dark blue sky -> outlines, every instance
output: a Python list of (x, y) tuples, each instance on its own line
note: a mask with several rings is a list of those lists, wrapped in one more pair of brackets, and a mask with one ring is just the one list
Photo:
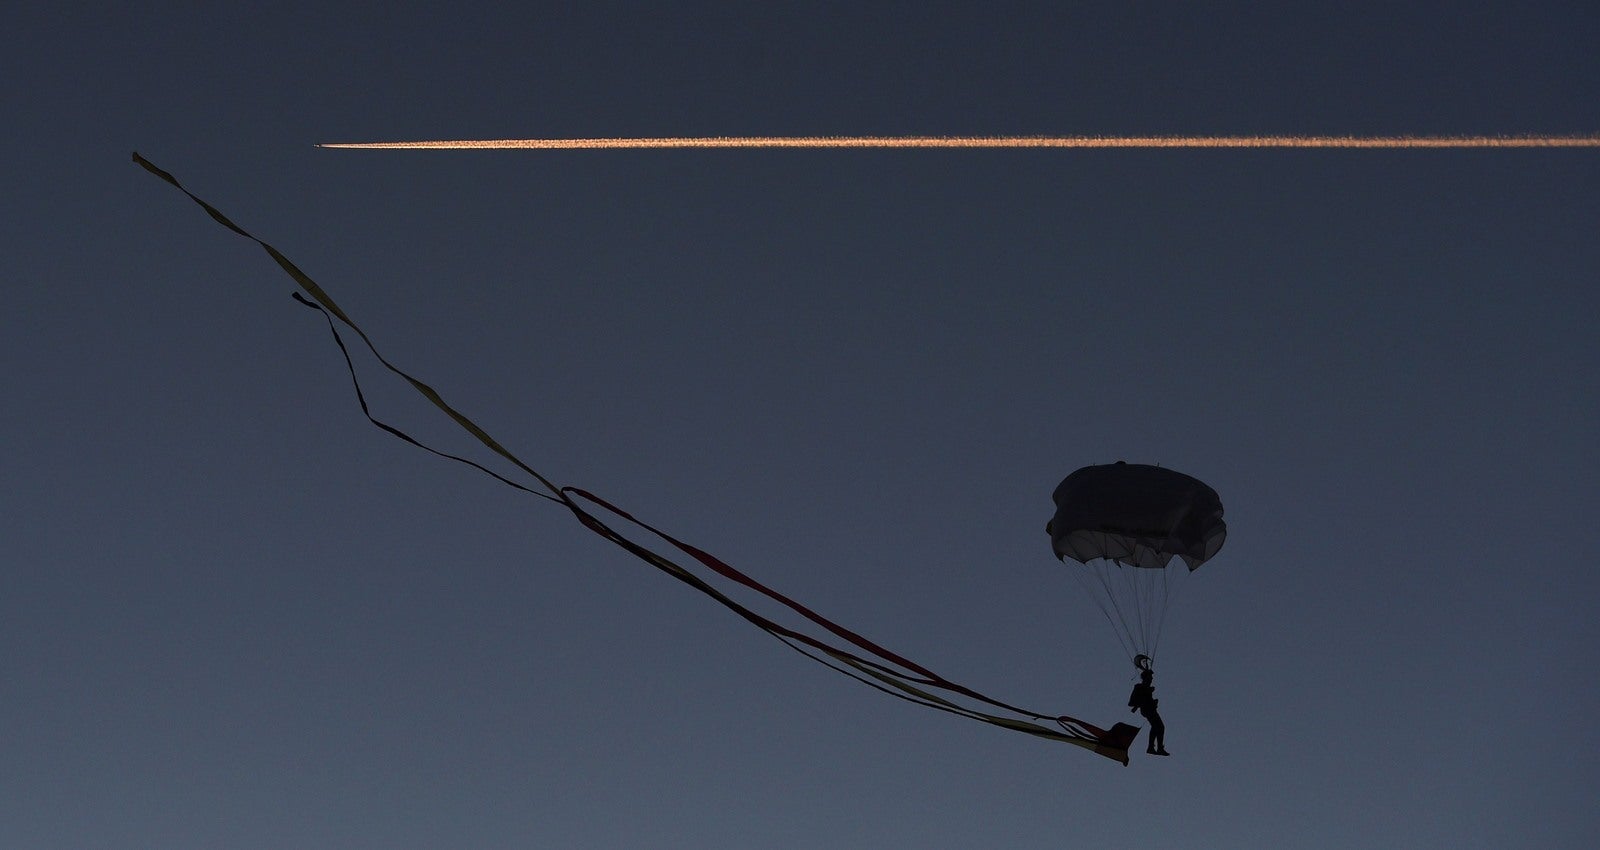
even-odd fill
[[(349, 152), (314, 149), (315, 142), (431, 138), (701, 135), (1590, 134), (1600, 131), (1600, 11), (1585, 3), (1072, 8), (1058, 4), (531, 4), (516, 14), (451, 4), (101, 5), (21, 2), (2, 12), (7, 267), (0, 643), (0, 847), (1417, 847), (1594, 846), (1595, 550), (1599, 427), (1600, 156), (1592, 151), (863, 151)], [(1132, 672), (1105, 623), (1049, 553), (1050, 489), (1074, 467), (1120, 459), (1165, 464), (1211, 482), (1228, 506), (1229, 544), (1187, 584), (1167, 626), (1158, 688), (1174, 758), (1129, 766), (894, 701), (799, 658), (716, 605), (586, 533), (563, 513), (389, 439), (361, 418), (333, 342), (269, 259), (127, 159), (134, 149), (165, 168), (314, 274), (397, 362), (431, 383), (549, 477), (600, 492), (892, 649), (997, 697), (1109, 724), (1125, 715)], [(377, 411), (446, 448), (473, 446), (405, 388), (368, 373)]]

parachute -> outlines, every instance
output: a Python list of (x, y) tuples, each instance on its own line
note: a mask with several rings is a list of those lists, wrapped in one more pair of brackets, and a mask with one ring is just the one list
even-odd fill
[(1065, 477), (1052, 494), (1057, 510), (1046, 527), (1055, 555), (1064, 562), (1069, 558), (1082, 566), (1068, 565), (1068, 570), (1112, 624), (1125, 651), (1137, 666), (1148, 667), (1156, 655), (1169, 601), (1182, 581), (1179, 571), (1168, 567), (1174, 558), (1181, 559), (1191, 573), (1220, 551), (1226, 537), (1223, 507), (1216, 491), (1196, 478), (1156, 465), (1118, 463), (1086, 466)]

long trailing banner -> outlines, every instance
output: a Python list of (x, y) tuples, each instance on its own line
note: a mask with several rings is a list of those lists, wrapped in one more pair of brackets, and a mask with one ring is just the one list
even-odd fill
[[(839, 625), (757, 581), (723, 561), (640, 520), (607, 501), (580, 488), (559, 486), (526, 464), (465, 415), (446, 402), (435, 389), (387, 361), (368, 336), (313, 279), (271, 245), (238, 226), (215, 207), (186, 189), (175, 177), (134, 152), (132, 161), (184, 193), (221, 225), (260, 246), (302, 289), (294, 298), (323, 315), (344, 358), (363, 414), (377, 427), (421, 449), (470, 466), (511, 487), (562, 505), (587, 529), (670, 576), (698, 590), (806, 657), (889, 695), (930, 708), (1042, 738), (1073, 744), (1128, 765), (1127, 749), (1139, 729), (1121, 722), (1107, 730), (1068, 716), (1044, 714), (1008, 704), (951, 681)], [(519, 483), (476, 462), (429, 447), (372, 414), (340, 330), (340, 324), (354, 332), (384, 368), (403, 379), (483, 445), (537, 481), (538, 488)], [(616, 529), (621, 526), (645, 533), (720, 577), (760, 594), (790, 610), (843, 645), (779, 623), (749, 609), (682, 564)]]

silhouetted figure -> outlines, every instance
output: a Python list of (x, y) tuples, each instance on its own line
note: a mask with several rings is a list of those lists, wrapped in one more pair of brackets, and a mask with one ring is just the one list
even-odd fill
[(1147, 753), (1164, 756), (1169, 755), (1164, 746), (1164, 724), (1157, 710), (1158, 700), (1154, 697), (1153, 672), (1145, 668), (1141, 674), (1141, 682), (1134, 687), (1129, 699), (1130, 711), (1138, 711), (1150, 724), (1147, 749)]

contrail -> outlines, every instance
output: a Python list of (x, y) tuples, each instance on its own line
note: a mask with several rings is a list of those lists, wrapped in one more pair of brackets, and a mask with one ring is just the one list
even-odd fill
[(1583, 136), (1080, 136), (953, 136), (687, 137), (463, 140), (331, 143), (317, 145), (324, 148), (359, 149), (528, 149), (543, 150), (687, 148), (1066, 148), (1089, 149), (1130, 148), (1375, 148), (1398, 149), (1455, 148), (1600, 148), (1600, 135)]

